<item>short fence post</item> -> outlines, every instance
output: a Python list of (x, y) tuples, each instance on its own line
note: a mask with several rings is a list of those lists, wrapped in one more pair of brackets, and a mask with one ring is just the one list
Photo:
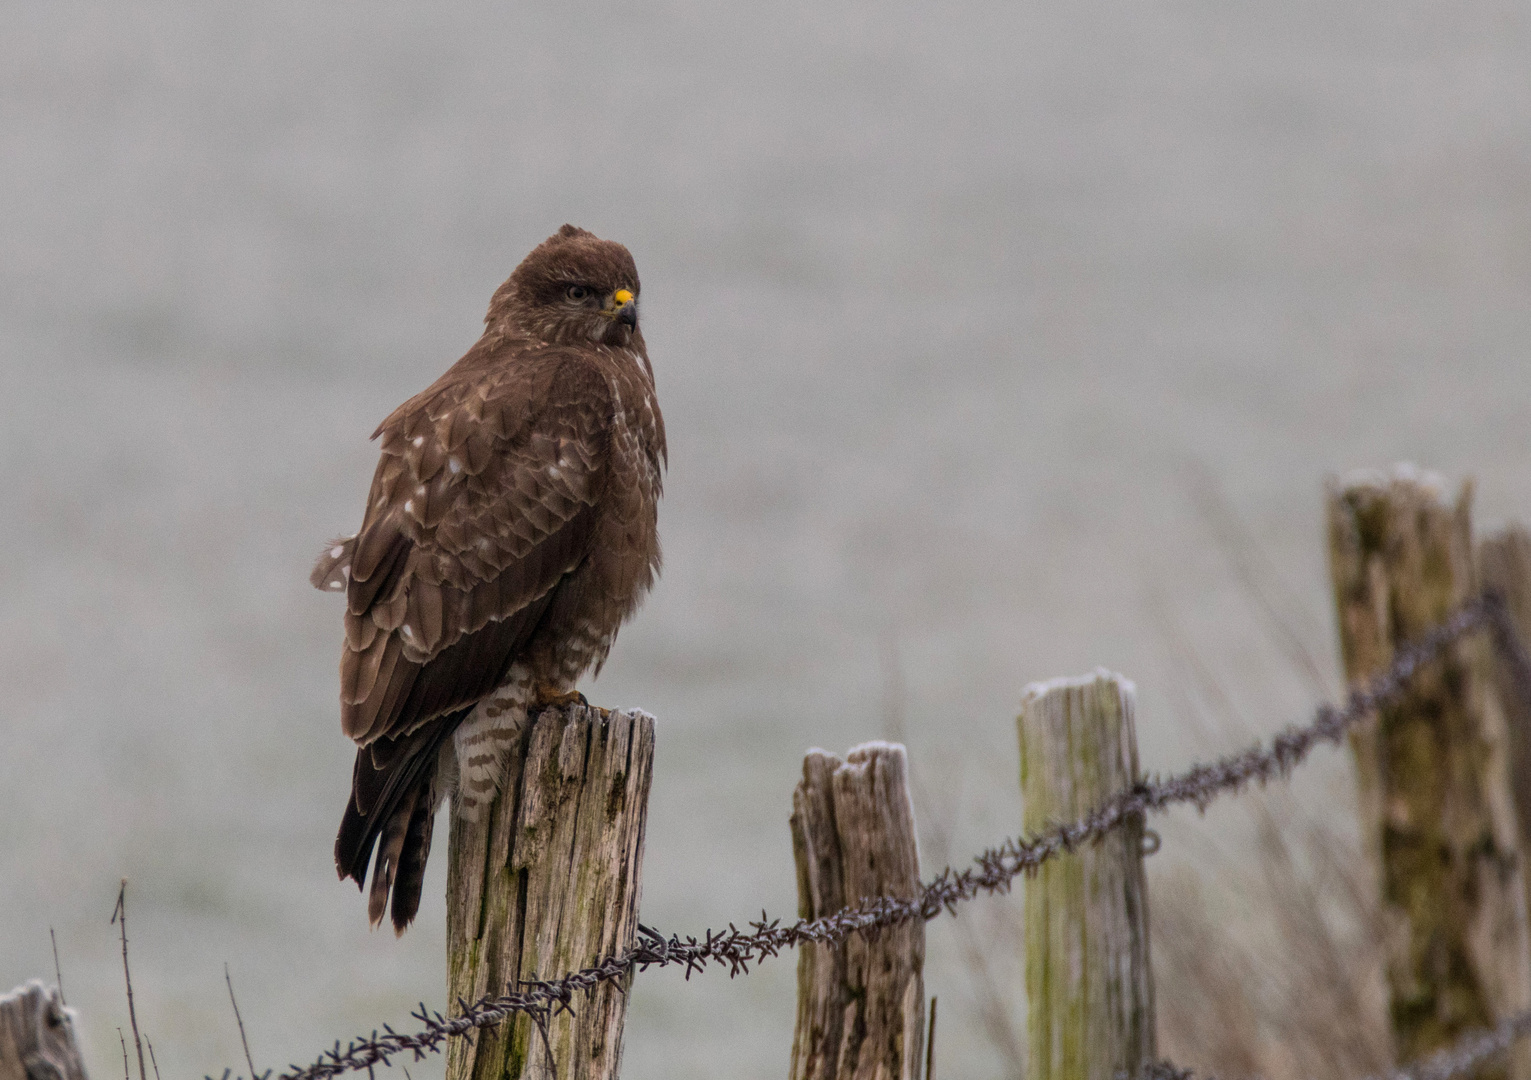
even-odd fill
[[(1478, 545), (1478, 564), (1480, 580), (1484, 588), (1496, 590), (1502, 597), (1522, 643), (1531, 643), (1531, 534), (1521, 525), (1511, 525), (1484, 539)], [(1531, 701), (1515, 670), (1496, 652), (1494, 659), (1495, 683), (1506, 715), (1511, 784), (1520, 830), (1522, 856), (1531, 855)]]
[[(1470, 1029), (1487, 1026), (1531, 1006), (1531, 953), (1518, 831), (1509, 783), (1504, 717), (1489, 671), (1488, 645), (1480, 637), (1462, 640), (1414, 675), (1407, 698), (1352, 731), (1364, 838), (1379, 873), (1391, 1025), (1397, 1059), (1408, 1063), (1442, 1048)], [(1373, 676), (1391, 663), (1396, 649), (1441, 621), (1476, 590), (1470, 520), (1471, 486), (1465, 484), (1454, 505), (1447, 504), (1439, 481), (1402, 465), (1389, 474), (1365, 473), (1330, 485), (1327, 501), (1330, 556), (1345, 674), (1353, 682)], [(1485, 1068), (1478, 1075), (1527, 1077), (1528, 1054), (1517, 1050), (1513, 1067)]]
[[(1095, 843), (1049, 861), (1024, 883), (1029, 1080), (1113, 1080), (1120, 1072), (1135, 1078), (1155, 1057), (1155, 1024), (1141, 819)], [(1033, 835), (1052, 823), (1074, 820), (1140, 779), (1134, 726), (1135, 688), (1123, 677), (1101, 670), (1090, 676), (1031, 684), (1024, 692), (1018, 722), (1025, 832)]]
[[(601, 712), (584, 706), (541, 710), (512, 749), (500, 793), (474, 824), (453, 817), (448, 875), (448, 1002), (473, 1001), (524, 980), (556, 978), (621, 952), (634, 942), (641, 889), (641, 862), (654, 747), (654, 719), (640, 712)], [(555, 1016), (547, 1033), (558, 1076), (585, 1080), (615, 1080), (619, 1066), (627, 982), (605, 983), (574, 1000), (574, 1013)], [(448, 1044), (447, 1080), (542, 1080), (553, 1076), (540, 1036), (530, 1019), (524, 1016)]]
[[(806, 944), (799, 948), (798, 1003), (790, 1076), (794, 1080), (919, 1080), (924, 1034), (923, 962), (925, 925), (918, 919), (869, 934), (853, 934), (838, 945)], [(844, 762), (826, 751), (812, 750), (804, 757), (803, 778), (795, 789), (790, 822), (797, 870), (800, 916), (815, 919), (873, 897), (915, 898), (921, 891), (913, 809), (908, 787), (906, 751), (902, 745), (874, 742), (851, 748)]]
[(73, 1011), (65, 1008), (59, 990), (46, 987), (40, 980), (33, 980), (0, 998), (0, 1080), (33, 1080), (50, 1076), (59, 1080), (85, 1080), (86, 1076), (75, 1033)]

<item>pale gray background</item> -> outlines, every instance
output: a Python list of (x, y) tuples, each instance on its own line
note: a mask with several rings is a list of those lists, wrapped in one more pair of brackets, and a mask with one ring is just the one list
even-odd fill
[[(1301, 716), (1315, 691), (1272, 658), (1193, 493), (1216, 485), (1257, 534), (1330, 664), (1319, 495), (1329, 471), (1407, 458), (1480, 481), (1480, 520), (1531, 511), (1525, 368), (1531, 343), (1531, 13), (1511, 0), (1281, 2), (558, 4), (79, 2), (0, 3), (0, 864), (0, 989), (52, 969), (47, 930), (55, 925), (94, 1076), (114, 1075), (124, 1014), (110, 913), (119, 876), (129, 876), (138, 1007), (167, 1079), (217, 1073), (240, 1057), (221, 976), (231, 963), (259, 1066), (282, 1064), (443, 997), (443, 845), (418, 926), (401, 941), (367, 930), (360, 896), (335, 881), (329, 852), (352, 756), (335, 717), (338, 602), (307, 588), (307, 568), (329, 536), (355, 529), (375, 453), (365, 436), (394, 405), (429, 382), (473, 340), (490, 293), (529, 248), (566, 220), (628, 243), (644, 276), (644, 318), (670, 434), (665, 577), (589, 695), (602, 704), (642, 704), (660, 717), (643, 918), (679, 931), (795, 909), (786, 813), (802, 750), (882, 736), (900, 711), (920, 783), (938, 792), (960, 853), (1016, 825), (1012, 713), (1025, 681), (1108, 664), (1139, 680), (1145, 762), (1168, 768), (1195, 749), (1173, 707), (1163, 625), (1169, 611), (1266, 728)], [(786, 1071), (795, 960), (788, 956), (744, 980), (650, 972), (636, 983), (626, 1077), (779, 1077)], [(974, 1033), (947, 925), (931, 930), (931, 990), (943, 994), (943, 1075), (997, 1076), (998, 1060)]]

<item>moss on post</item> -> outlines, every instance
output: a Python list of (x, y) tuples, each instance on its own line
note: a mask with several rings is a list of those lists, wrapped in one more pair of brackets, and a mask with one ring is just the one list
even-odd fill
[[(633, 945), (641, 891), (641, 861), (654, 747), (654, 719), (640, 712), (611, 712), (575, 706), (539, 712), (510, 754), (501, 791), (476, 824), (452, 818), (448, 874), (448, 958), (449, 1002), (472, 1001), (524, 980), (556, 977), (594, 964)], [(602, 984), (552, 1021), (547, 1032), (560, 1076), (589, 1080), (614, 1080), (618, 1072), (626, 1001), (624, 985)], [(523, 1017), (448, 1044), (447, 1080), (508, 1080), (552, 1078), (539, 1036), (528, 1017)]]
[[(1412, 1061), (1448, 1045), (1468, 1029), (1485, 1026), (1531, 1006), (1531, 954), (1515, 812), (1508, 776), (1506, 726), (1483, 639), (1462, 640), (1415, 675), (1407, 697), (1352, 733), (1365, 841), (1376, 867), (1381, 891), (1391, 1023), (1398, 1061)], [(1476, 591), (1471, 531), (1471, 486), (1465, 484), (1454, 504), (1447, 503), (1439, 479), (1401, 466), (1389, 474), (1365, 473), (1331, 484), (1327, 501), (1331, 570), (1345, 673), (1351, 681), (1366, 679), (1389, 665), (1398, 646), (1421, 635)], [(1479, 1077), (1528, 1077), (1524, 1052), (1510, 1067), (1502, 1063), (1480, 1070)]]
[[(1147, 894), (1142, 862), (1143, 827), (1139, 820), (1086, 848), (1050, 860), (1025, 882), (1026, 978), (1028, 1001), (1029, 1080), (1113, 1080), (1120, 1073), (1136, 1077), (1156, 1056), (1153, 988), (1149, 957)], [(1130, 681), (1102, 670), (1090, 676), (1033, 684), (1026, 689), (1018, 722), (1025, 831), (1032, 834), (1053, 823), (1075, 819), (1139, 779), (1134, 725), (1135, 691)]]

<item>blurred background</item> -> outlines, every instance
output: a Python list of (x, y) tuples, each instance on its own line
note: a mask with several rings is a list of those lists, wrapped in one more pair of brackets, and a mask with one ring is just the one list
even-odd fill
[[(796, 907), (787, 814), (803, 751), (893, 735), (910, 745), (927, 874), (1019, 828), (1014, 712), (1027, 681), (1108, 666), (1137, 680), (1143, 763), (1167, 769), (1294, 721), (1338, 687), (1321, 515), (1327, 475), (1406, 458), (1477, 482), (1480, 526), (1531, 513), (1526, 361), (1531, 343), (1531, 12), (1512, 1), (1142, 2), (467, 4), (14, 0), (0, 7), (0, 850), (0, 990), (52, 971), (51, 925), (93, 1075), (113, 1075), (126, 1013), (111, 905), (126, 876), (138, 1014), (168, 1077), (215, 1076), (243, 1059), (222, 979), (228, 962), (258, 1067), (280, 1066), (444, 998), (444, 836), (418, 924), (402, 939), (368, 930), (362, 897), (336, 881), (330, 851), (353, 756), (336, 717), (340, 605), (305, 582), (326, 539), (356, 529), (375, 457), (371, 429), (473, 343), (490, 294), (531, 247), (567, 220), (629, 245), (643, 274), (644, 321), (669, 431), (664, 577), (587, 695), (659, 716), (643, 921), (682, 933)], [(788, 1066), (796, 958), (780, 958), (743, 980), (652, 971), (636, 980), (624, 1054), (627, 1078), (780, 1077)], [(1163, 1014), (1183, 1004), (1176, 945), (1250, 918), (1263, 814), (1350, 805), (1348, 762), (1326, 750), (1291, 795), (1250, 813), (1170, 820), (1152, 871)], [(1018, 960), (1013, 899), (930, 925), (927, 990), (941, 996), (937, 1071), (947, 1076), (1013, 1076)], [(1323, 860), (1288, 851), (1289, 873), (1309, 883)], [(1343, 828), (1314, 850), (1345, 852)]]

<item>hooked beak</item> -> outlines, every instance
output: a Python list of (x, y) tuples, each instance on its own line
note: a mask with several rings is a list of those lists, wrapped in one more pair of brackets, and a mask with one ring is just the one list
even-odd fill
[(636, 329), (637, 323), (637, 301), (633, 293), (625, 289), (620, 289), (613, 296), (615, 307), (613, 314), (615, 320), (631, 329)]

